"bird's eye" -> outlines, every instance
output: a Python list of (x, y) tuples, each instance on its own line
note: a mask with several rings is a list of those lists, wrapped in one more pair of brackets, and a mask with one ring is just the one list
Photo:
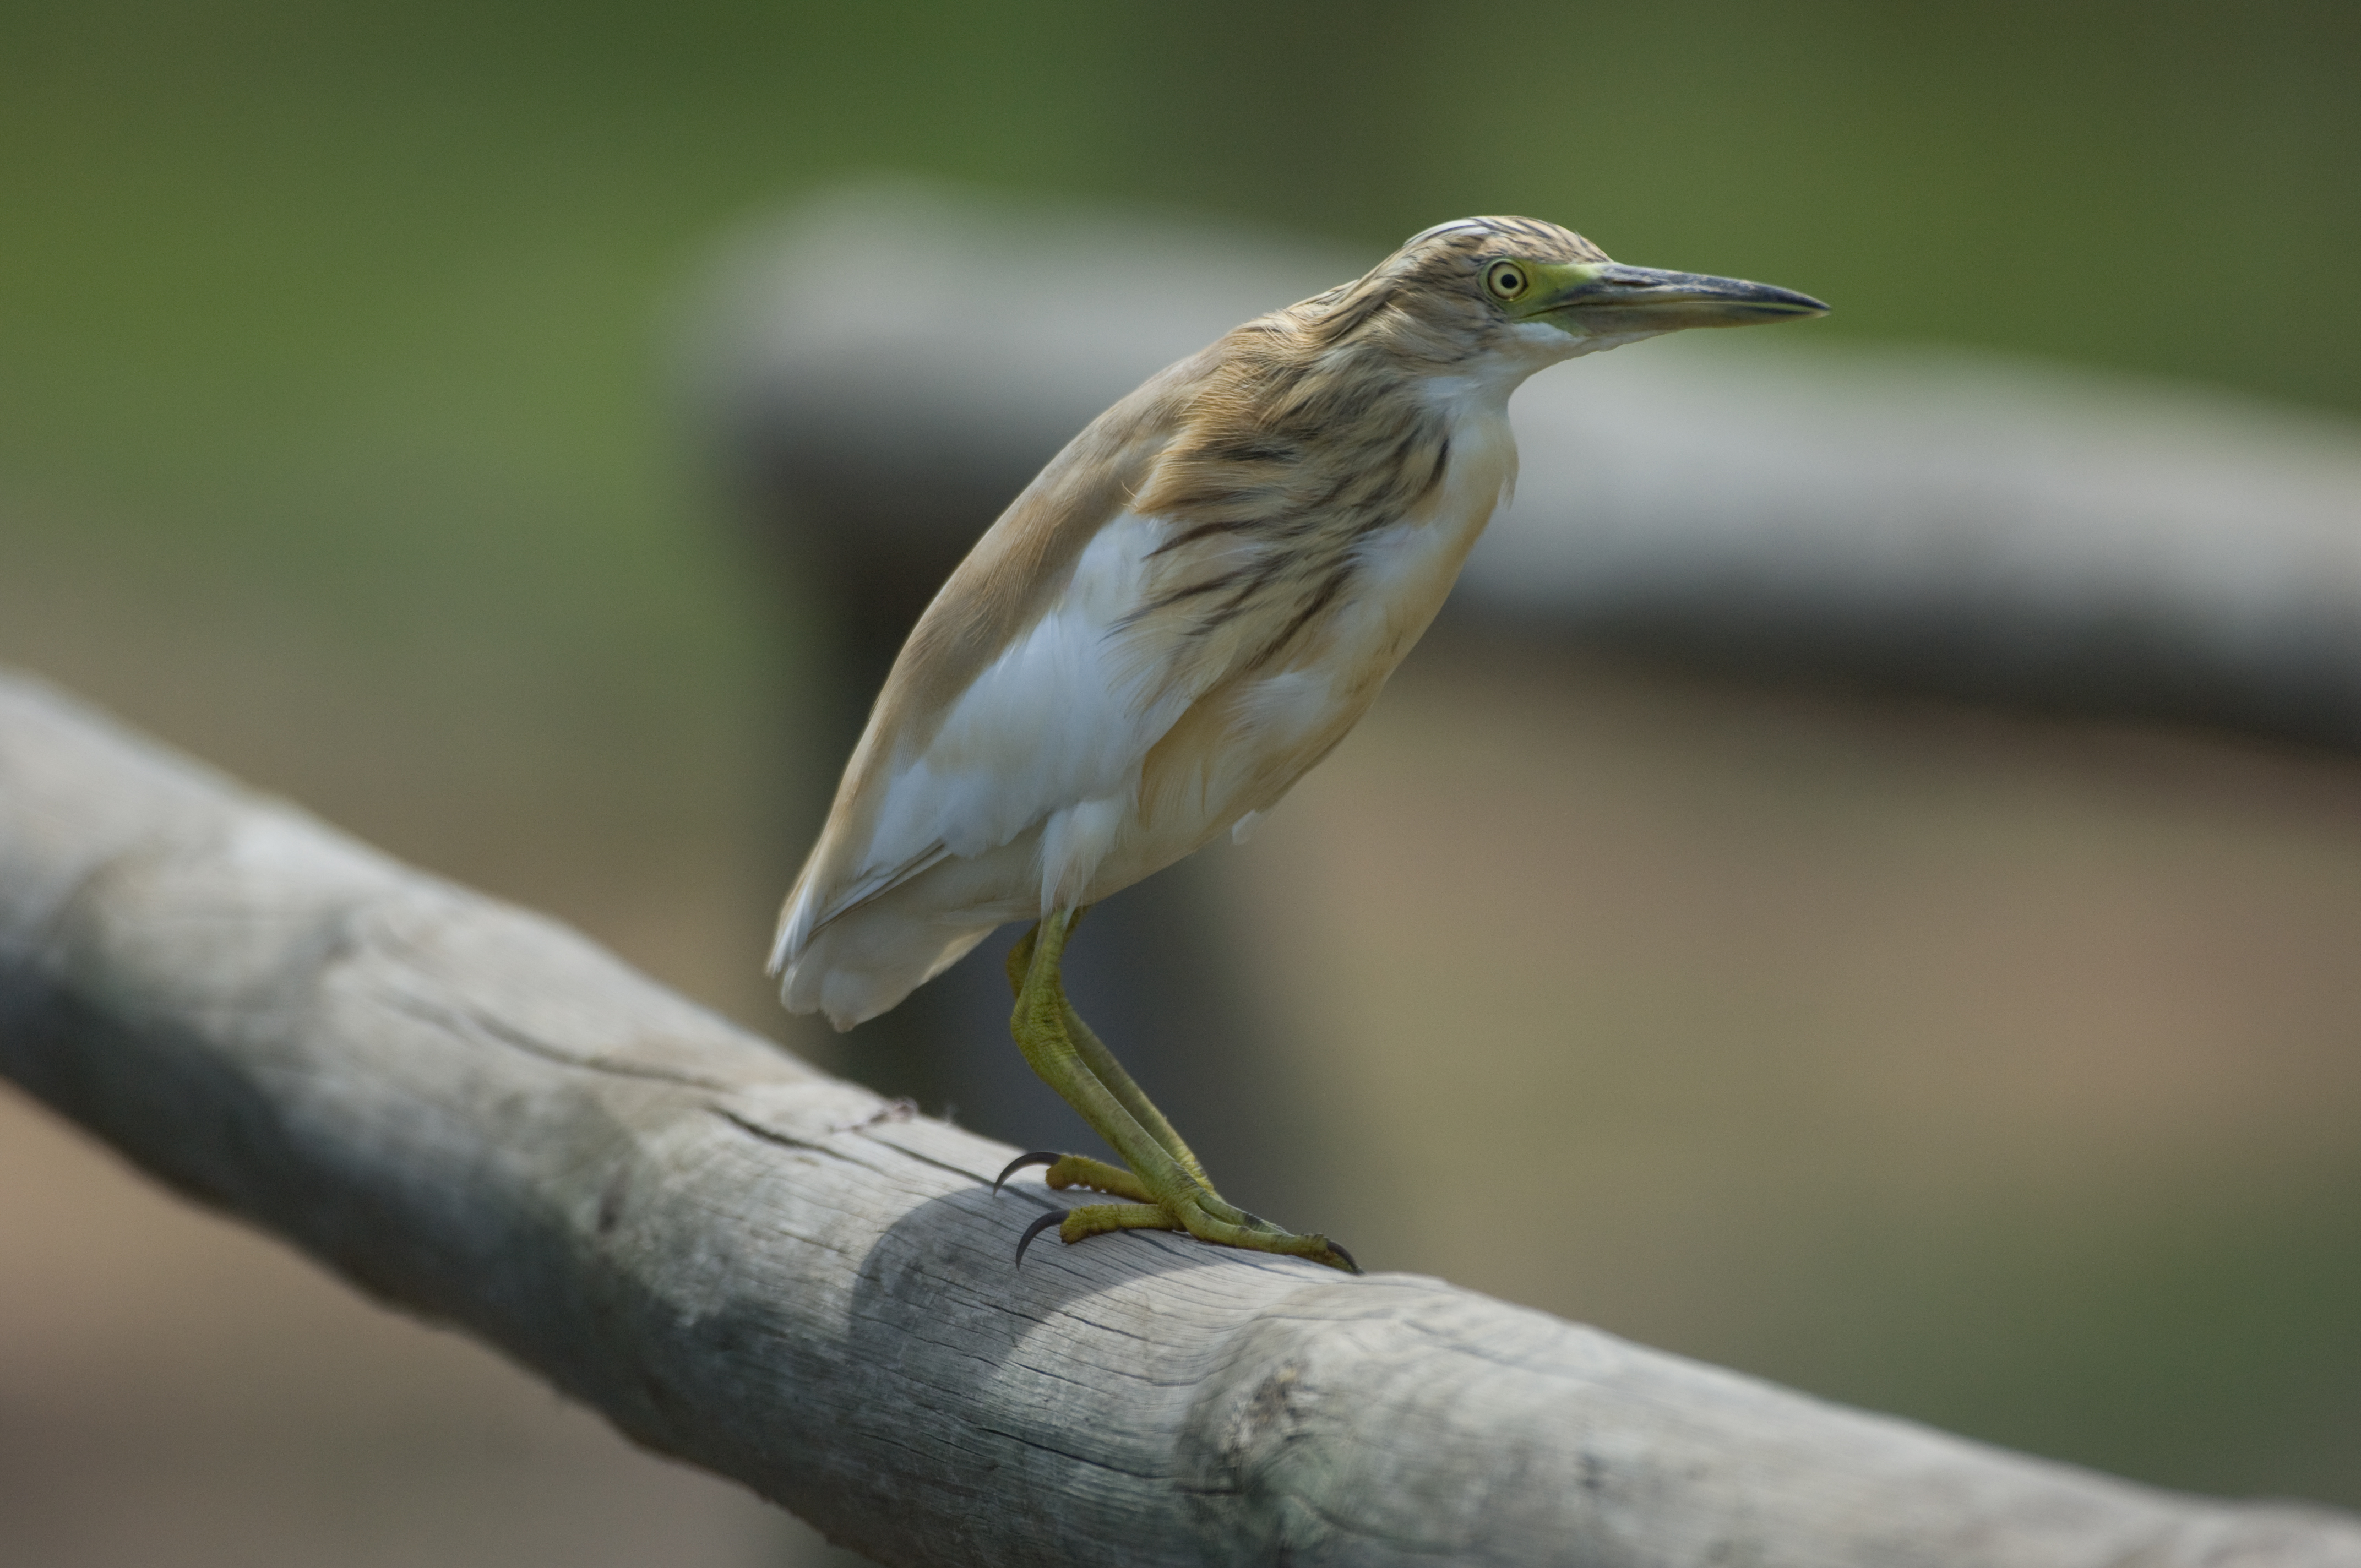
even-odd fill
[(1484, 279), (1487, 289), (1496, 298), (1502, 301), (1514, 301), (1522, 295), (1530, 287), (1530, 278), (1525, 269), (1518, 263), (1504, 260), (1493, 263), (1487, 269)]

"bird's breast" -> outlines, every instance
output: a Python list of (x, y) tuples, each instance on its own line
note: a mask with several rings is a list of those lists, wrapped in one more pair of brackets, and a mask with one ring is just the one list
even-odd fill
[(1356, 534), (1345, 550), (1341, 586), (1280, 656), (1242, 674), (1207, 693), (1151, 755), (1142, 784), (1146, 819), (1194, 844), (1272, 805), (1350, 731), (1440, 609), (1472, 546), (1514, 475), (1515, 447), (1506, 419), (1470, 411), (1451, 427), (1448, 467), (1443, 482), (1410, 513)]
[(1503, 411), (1479, 404), (1456, 410), (1448, 435), (1449, 462), (1443, 481), (1423, 503), (1399, 520), (1370, 530), (1354, 541), (1351, 584), (1323, 635), (1308, 649), (1310, 663), (1332, 676), (1353, 722), (1431, 622), (1445, 600), (1472, 547), (1515, 477), (1516, 455), (1512, 433)]

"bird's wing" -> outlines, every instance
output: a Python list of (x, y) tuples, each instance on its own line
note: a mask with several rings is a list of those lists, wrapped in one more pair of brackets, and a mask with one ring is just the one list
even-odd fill
[(923, 744), (908, 746), (887, 771), (863, 862), (865, 874), (907, 864), (911, 875), (940, 853), (969, 858), (1005, 844), (1053, 811), (1124, 790), (1148, 751), (1188, 704), (1190, 692), (1126, 653), (1126, 623), (1141, 603), (1151, 555), (1168, 532), (1160, 521), (1124, 511), (1099, 529), (1075, 563), (1063, 592), (993, 660), (952, 702)]
[(792, 965), (822, 926), (951, 856), (976, 856), (1009, 841), (1054, 812), (1124, 791), (1146, 754), (1192, 698), (1191, 682), (1125, 643), (1170, 530), (1162, 521), (1130, 511), (1127, 499), (1153, 466), (1170, 424), (1169, 400), (1154, 397), (1168, 373), (1093, 423), (1010, 507), (931, 604), (895, 664), (841, 785), (829, 821), (784, 909), (772, 968)]

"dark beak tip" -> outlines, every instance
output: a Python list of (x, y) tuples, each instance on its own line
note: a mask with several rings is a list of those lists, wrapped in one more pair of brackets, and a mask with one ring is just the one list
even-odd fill
[(1823, 316), (1831, 313), (1829, 305), (1815, 297), (1775, 285), (1738, 279), (1611, 264), (1565, 302), (1567, 307), (1595, 311), (1695, 312), (1708, 318), (1684, 322), (1684, 325), (1738, 325)]
[(1808, 317), (1828, 314), (1830, 307), (1822, 301), (1802, 292), (1769, 285), (1746, 285), (1744, 291), (1733, 291), (1730, 302), (1743, 309), (1750, 308), (1768, 317)]

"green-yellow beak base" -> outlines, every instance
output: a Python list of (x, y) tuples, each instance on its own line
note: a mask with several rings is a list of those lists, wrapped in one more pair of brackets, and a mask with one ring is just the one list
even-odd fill
[(1525, 313), (1580, 335), (1609, 335), (1631, 333), (1659, 333), (1694, 327), (1734, 326), (1826, 315), (1829, 307), (1816, 298), (1770, 284), (1698, 274), (1598, 261), (1537, 269), (1540, 283)]

